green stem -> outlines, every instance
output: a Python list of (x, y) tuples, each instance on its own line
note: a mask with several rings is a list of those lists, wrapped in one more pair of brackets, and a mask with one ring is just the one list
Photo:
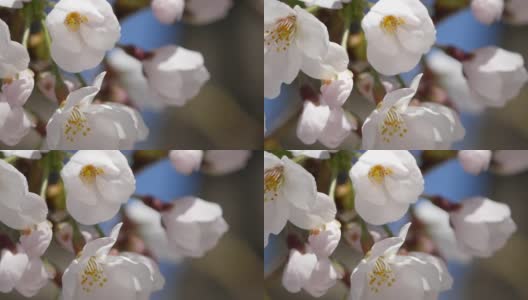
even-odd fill
[(85, 245), (86, 241), (79, 228), (78, 224), (75, 219), (74, 220), (72, 216), (70, 219), (71, 226), (72, 224), (73, 234), (72, 241), (74, 250), (76, 254), (80, 253)]
[(354, 18), (353, 13), (354, 15), (354, 2), (353, 2), (346, 5), (343, 10), (344, 25), (343, 29), (344, 31), (342, 37), (341, 43), (342, 47), (346, 50), (348, 49), (348, 40), (350, 32), (350, 28), (352, 24)]
[(105, 237), (106, 235), (99, 225), (100, 224), (95, 224), (94, 227), (97, 232), (98, 233), (100, 237)]
[(43, 179), (40, 190), (40, 195), (45, 201), (46, 199), (46, 193), (48, 185), (48, 181), (50, 173), (50, 163), (49, 158), (50, 160), (50, 155), (45, 156), (41, 161), (43, 165)]
[(345, 25), (345, 29), (343, 34), (341, 43), (342, 47), (346, 50), (348, 49), (348, 41), (350, 30), (350, 23), (346, 24)]
[(363, 252), (366, 254), (369, 252), (374, 243), (373, 239), (368, 229), (366, 222), (362, 219), (360, 217), (361, 231), (362, 231), (361, 235), (361, 239), (360, 239)]
[(406, 87), (406, 83), (405, 82), (401, 76), (401, 74), (400, 76), (399, 74), (395, 76), (397, 80), (400, 84), (402, 88), (405, 88)]
[[(49, 32), (46, 24), (45, 19), (41, 19), (41, 23), (44, 36), (47, 49), (48, 49), (49, 53), (51, 53), (51, 40)], [(51, 59), (52, 65), (52, 70), (55, 75), (57, 83), (58, 82), (63, 82), (62, 79), (59, 69), (55, 62)]]
[(26, 26), (24, 32), (22, 40), (22, 44), (26, 49), (27, 47), (27, 45), (30, 34), (30, 27), (31, 22), (29, 20), (27, 23), (26, 21)]
[(23, 16), (25, 20), (25, 24), (24, 31), (22, 39), (22, 45), (27, 49), (27, 45), (30, 34), (31, 26), (33, 19), (33, 5), (32, 3), (28, 3), (23, 6), (22, 11)]
[(83, 86), (85, 87), (88, 86), (88, 85), (80, 73), (75, 73), (76, 78), (77, 78), (82, 85)]
[(388, 234), (389, 237), (394, 237), (394, 235), (392, 231), (388, 225), (386, 224), (384, 225), (383, 226), (384, 231)]
[(335, 191), (337, 184), (338, 171), (334, 168), (333, 168), (331, 177), (331, 181), (329, 189), (329, 196), (334, 202), (335, 200)]
[(46, 45), (49, 51), (51, 48), (51, 40), (47, 27), (45, 20), (46, 19), (41, 19), (41, 24), (45, 40)]

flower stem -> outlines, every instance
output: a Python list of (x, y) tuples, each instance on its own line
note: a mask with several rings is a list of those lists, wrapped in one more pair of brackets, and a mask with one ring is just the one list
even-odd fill
[(22, 40), (22, 44), (26, 49), (27, 47), (27, 45), (30, 34), (31, 21), (27, 21)]
[(332, 169), (330, 188), (329, 186), (329, 196), (335, 203), (335, 192), (337, 184), (338, 172), (339, 171), (335, 168)]
[(354, 17), (354, 2), (349, 4), (348, 4), (343, 8), (342, 13), (344, 21), (344, 31), (342, 37), (341, 43), (342, 47), (346, 50), (348, 49), (348, 41), (350, 32), (350, 28), (352, 24)]
[[(66, 100), (69, 91), (66, 85), (63, 80), (59, 69), (56, 63), (51, 59), (50, 59), (52, 66), (52, 71), (55, 76), (56, 84), (55, 89), (55, 93), (58, 100), (59, 104)], [(49, 32), (44, 18), (41, 19), (41, 24), (47, 48), (51, 56), (51, 40)]]
[(402, 88), (405, 88), (406, 87), (406, 83), (405, 82), (401, 76), (401, 74), (400, 76), (399, 74), (395, 76), (397, 80), (400, 84)]
[(75, 219), (74, 220), (73, 217), (69, 220), (72, 226), (73, 232), (73, 236), (72, 241), (74, 250), (76, 254), (80, 253), (85, 245), (86, 243), (86, 239), (85, 241), (84, 237), (80, 231), (79, 227)]
[(45, 201), (46, 199), (46, 194), (50, 172), (50, 155), (46, 155), (41, 161), (43, 165), (43, 171), (42, 178), (43, 178), (40, 190), (40, 195)]
[(89, 86), (88, 85), (82, 75), (83, 74), (77, 73), (75, 73), (76, 78), (77, 78), (83, 87)]
[(100, 224), (95, 224), (94, 227), (97, 232), (98, 233), (100, 237), (105, 237), (106, 235), (102, 229), (99, 225)]
[(392, 231), (388, 225), (386, 224), (384, 225), (383, 226), (384, 231), (388, 234), (389, 237), (394, 237), (394, 235)]
[(361, 229), (362, 233), (361, 234), (361, 238), (360, 240), (362, 249), (365, 255), (366, 254), (370, 251), (370, 250), (374, 244), (374, 241), (369, 231), (368, 230), (366, 222), (362, 219), (360, 217)]

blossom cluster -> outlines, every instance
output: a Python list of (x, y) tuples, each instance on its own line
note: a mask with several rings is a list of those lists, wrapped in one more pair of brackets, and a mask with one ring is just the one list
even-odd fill
[[(164, 288), (165, 280), (158, 267), (157, 261), (179, 262), (186, 257), (199, 258), (204, 256), (216, 246), (229, 228), (220, 205), (191, 195), (166, 202), (149, 195), (136, 195), (136, 173), (149, 164), (170, 157), (175, 169), (185, 175), (191, 174), (177, 157), (203, 155), (203, 160), (192, 159), (192, 169), (216, 176), (237, 172), (245, 167), (251, 153), (247, 151), (214, 151), (174, 150), (169, 153), (139, 151), (134, 153), (132, 162), (119, 150), (81, 150), (74, 153), (59, 151), (12, 150), (3, 152), (4, 158), (0, 160), (0, 180), (2, 188), (2, 197), (0, 201), (0, 292), (9, 293), (14, 289), (26, 297), (34, 297), (47, 283), (54, 282), (62, 291), (62, 300), (73, 300), (102, 298), (129, 299), (148, 299), (150, 294)], [(56, 250), (60, 249), (72, 258), (64, 269), (52, 260), (47, 249), (53, 243)], [(101, 222), (120, 219), (107, 237), (99, 226)], [(35, 187), (40, 190), (40, 194), (31, 192)]]
[[(447, 261), (467, 263), (473, 258), (488, 258), (504, 247), (517, 228), (508, 205), (482, 196), (454, 201), (442, 195), (429, 195), (424, 193), (426, 172), (448, 161), (457, 160), (466, 173), (474, 175), (489, 171), (504, 175), (512, 175), (528, 170), (528, 151), (498, 151), (482, 150), (445, 151), (433, 150), (423, 151), (418, 158), (407, 150), (372, 150), (361, 152), (310, 150), (294, 150), (274, 153), (264, 152), (264, 248), (284, 237), (289, 253), (286, 259), (281, 258), (264, 277), (282, 272), (282, 284), (288, 292), (296, 293), (302, 290), (314, 297), (320, 297), (339, 282), (349, 287), (348, 300), (405, 299), (438, 299), (439, 294), (452, 288), (453, 280), (447, 267)], [(346, 252), (354, 251), (364, 257), (357, 263), (343, 260), (334, 255), (337, 249), (347, 247)], [(393, 222), (407, 222), (396, 235), (392, 233)]]
[[(121, 37), (121, 25), (111, 2), (104, 0), (76, 0), (42, 1), (17, 0), (13, 1), (0, 1), (0, 6), (10, 9), (12, 25), (0, 20), (0, 78), (1, 82), (0, 99), (0, 141), (9, 146), (17, 145), (25, 139), (34, 149), (58, 149), (62, 150), (97, 149), (132, 149), (135, 143), (146, 140), (149, 132), (138, 109), (159, 109), (169, 106), (183, 106), (197, 95), (203, 86), (210, 78), (203, 55), (199, 52), (171, 44), (149, 51), (130, 45), (118, 44)], [(213, 5), (206, 0), (156, 0), (151, 2), (151, 8), (155, 16), (161, 23), (170, 24), (181, 21), (196, 25), (209, 24), (226, 17), (233, 4), (232, 0), (215, 1)], [(91, 85), (86, 83), (81, 72), (92, 70), (103, 64), (112, 74), (112, 79), (105, 79), (106, 71), (99, 74)], [(51, 106), (54, 111), (50, 116), (45, 109), (31, 110), (24, 106), (30, 97), (37, 99), (41, 106)], [(20, 26), (24, 28), (23, 35), (12, 37), (10, 30)], [(30, 132), (38, 133), (38, 140), (32, 139)], [(106, 53), (112, 50), (107, 58)]]
[[(460, 120), (460, 112), (481, 113), (487, 108), (503, 107), (518, 95), (528, 81), (528, 74), (523, 57), (519, 54), (491, 45), (467, 52), (457, 46), (438, 44), (436, 26), (458, 11), (468, 8), (477, 20), (488, 25), (502, 20), (515, 24), (527, 24), (528, 6), (523, 0), (422, 1), (418, 0), (381, 0), (377, 1), (313, 0), (292, 1), (264, 0), (264, 98), (274, 99), (279, 96), (283, 85), (299, 86), (302, 103), (298, 113), (291, 113), (288, 119), (278, 120), (271, 132), (265, 132), (272, 141), (279, 140), (286, 126), (297, 123), (296, 134), (301, 142), (308, 145), (318, 142), (326, 148), (397, 149), (450, 149), (454, 143), (464, 139), (465, 129)], [(361, 96), (375, 105), (362, 104), (346, 100)], [(401, 75), (417, 74), (408, 86)], [(365, 106), (373, 107), (367, 115), (363, 112)], [(355, 84), (358, 95), (352, 94)], [(360, 140), (360, 146), (351, 140)], [(340, 38), (341, 44), (334, 43)]]

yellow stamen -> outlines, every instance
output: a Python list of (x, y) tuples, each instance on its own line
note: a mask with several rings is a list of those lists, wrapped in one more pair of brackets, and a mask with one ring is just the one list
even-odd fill
[(85, 165), (81, 170), (79, 174), (79, 176), (83, 182), (87, 184), (91, 184), (94, 183), (97, 176), (100, 175), (104, 174), (104, 170), (100, 167), (96, 167), (90, 164), (91, 165)]
[(102, 287), (107, 283), (107, 279), (104, 275), (104, 271), (102, 267), (97, 263), (96, 259), (93, 255), (92, 257), (90, 257), (86, 266), (82, 273), (80, 275), (80, 281), (82, 288), (84, 292), (89, 293), (94, 289), (92, 288)]
[(266, 47), (275, 48), (276, 52), (286, 51), (291, 44), (292, 40), (296, 31), (296, 16), (292, 15), (286, 17), (278, 19), (271, 30), (264, 30), (264, 46)]
[(385, 176), (390, 175), (393, 173), (392, 169), (387, 167), (383, 167), (382, 165), (376, 165), (370, 168), (368, 175), (369, 179), (373, 181), (378, 184), (379, 184), (383, 183)]
[(64, 23), (69, 30), (73, 32), (75, 32), (79, 31), (81, 24), (88, 22), (88, 18), (78, 12), (69, 12), (65, 18)]
[(403, 25), (405, 24), (405, 20), (401, 17), (397, 17), (392, 15), (388, 15), (383, 18), (380, 23), (380, 28), (381, 26), (382, 30), (389, 34), (395, 34), (399, 26)]
[(376, 261), (374, 266), (372, 270), (368, 275), (369, 279), (369, 285), (372, 292), (378, 293), (383, 286), (391, 287), (394, 283), (396, 279), (390, 266), (385, 260), (384, 256), (380, 256)]
[(406, 128), (404, 120), (396, 109), (392, 107), (388, 111), (386, 117), (381, 125), (380, 130), (381, 135), (384, 142), (390, 142), (393, 136), (397, 136), (402, 137), (407, 133), (407, 128)]
[(87, 124), (88, 120), (80, 110), (78, 106), (75, 106), (72, 110), (69, 118), (64, 125), (64, 133), (66, 140), (73, 143), (78, 133), (82, 134), (82, 136), (86, 136), (92, 130)]
[(283, 174), (284, 170), (284, 166), (278, 166), (264, 171), (264, 201), (271, 200), (275, 200), (278, 195), (278, 191), (284, 180)]

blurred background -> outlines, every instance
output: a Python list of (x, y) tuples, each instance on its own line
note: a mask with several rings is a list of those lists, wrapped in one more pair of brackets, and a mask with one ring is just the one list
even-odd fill
[[(194, 25), (180, 22), (170, 25), (165, 25), (156, 20), (149, 6), (150, 0), (109, 0), (122, 6), (135, 5), (145, 7), (130, 13), (123, 9), (115, 9), (122, 27), (122, 35), (119, 43), (123, 45), (132, 44), (147, 50), (150, 50), (171, 44), (182, 46), (202, 53), (211, 78), (202, 89), (199, 95), (190, 101), (183, 107), (167, 107), (160, 111), (141, 111), (150, 132), (149, 139), (136, 145), (136, 149), (262, 149), (263, 115), (263, 107), (261, 102), (263, 75), (260, 62), (264, 59), (260, 51), (263, 5), (262, 0), (234, 0), (234, 4), (226, 18), (207, 25)], [(48, 100), (44, 100), (39, 93), (34, 93), (26, 108), (38, 112), (44, 120), (48, 119), (55, 109)], [(33, 131), (23, 142), (15, 147), (19, 149), (31, 149), (38, 143), (39, 135)], [(0, 17), (9, 24), (13, 11), (0, 7)], [(101, 70), (91, 70), (83, 73), (87, 82), (91, 83), (93, 79)], [(18, 35), (15, 31), (12, 35), (15, 40)], [(9, 147), (0, 145), (3, 150)]]
[[(151, 300), (200, 299), (238, 299), (243, 300), (261, 298), (263, 293), (262, 278), (262, 259), (263, 255), (261, 234), (263, 230), (262, 224), (263, 214), (259, 199), (262, 190), (260, 176), (263, 166), (261, 152), (254, 152), (245, 168), (237, 172), (226, 175), (216, 176), (195, 173), (190, 176), (179, 175), (167, 159), (162, 160), (145, 168), (136, 176), (137, 184), (136, 193), (154, 196), (165, 201), (171, 201), (181, 196), (194, 195), (222, 206), (224, 218), (229, 225), (229, 230), (220, 240), (219, 244), (202, 258), (193, 259), (187, 258), (178, 263), (161, 261), (160, 267), (166, 281), (165, 286), (162, 290), (152, 295)], [(45, 255), (64, 269), (74, 257), (57, 246), (53, 241)], [(51, 281), (33, 300), (57, 300), (58, 290)], [(0, 294), (1, 300), (27, 299), (14, 292), (10, 294)], [(108, 234), (118, 219), (103, 223), (101, 227)]]
[[(463, 141), (453, 145), (453, 149), (526, 149), (528, 145), (528, 92), (528, 85), (519, 96), (510, 102), (503, 108), (488, 108), (482, 115), (475, 115), (463, 113), (461, 117), (463, 125), (466, 129), (466, 135)], [(468, 51), (491, 45), (496, 45), (507, 50), (520, 53), (528, 62), (528, 26), (511, 25), (502, 23), (489, 26), (484, 25), (478, 22), (468, 8), (442, 21), (437, 27), (437, 43), (441, 45), (454, 45)], [(321, 149), (322, 144), (304, 145), (296, 136), (295, 132), (297, 120), (288, 122), (302, 108), (295, 82), (288, 88), (283, 87), (281, 96), (273, 100), (264, 100), (267, 133), (276, 138), (285, 149), (304, 149), (308, 148)], [(356, 112), (363, 120), (374, 109), (374, 105), (357, 93), (357, 84), (352, 94), (345, 105), (346, 110)], [(340, 149), (358, 149), (361, 143), (357, 135), (354, 133), (341, 145)], [(403, 76), (408, 84), (419, 70), (413, 70)], [(435, 0), (427, 0), (423, 3), (431, 3)], [(276, 128), (282, 128), (276, 132)]]
[[(434, 195), (442, 195), (453, 201), (457, 202), (469, 197), (481, 195), (509, 205), (512, 212), (512, 217), (518, 227), (517, 232), (513, 235), (504, 248), (488, 259), (474, 259), (468, 263), (457, 263), (450, 261), (448, 265), (449, 271), (454, 279), (454, 285), (452, 290), (442, 293), (438, 299), (443, 300), (495, 300), (499, 299), (518, 300), (528, 299), (528, 288), (525, 275), (528, 270), (528, 261), (524, 256), (528, 251), (528, 222), (525, 215), (528, 210), (528, 204), (526, 200), (526, 185), (528, 181), (528, 172), (511, 176), (501, 176), (488, 173), (476, 176), (465, 173), (457, 160), (453, 160), (433, 169), (425, 175), (425, 194)], [(303, 291), (297, 294), (292, 294), (285, 290), (281, 283), (281, 275), (275, 274), (265, 284), (270, 300), (288, 300), (315, 299)], [(265, 270), (269, 271), (287, 252), (283, 241), (285, 237), (281, 235), (270, 240), (270, 244), (265, 250)], [(362, 258), (357, 251), (350, 248), (342, 238), (335, 255), (341, 262), (345, 262), (349, 269), (353, 269)], [(338, 282), (327, 294), (319, 299), (328, 300), (346, 299), (348, 289), (342, 282)], [(398, 232), (402, 225), (409, 221), (405, 219), (390, 225), (393, 232)]]

